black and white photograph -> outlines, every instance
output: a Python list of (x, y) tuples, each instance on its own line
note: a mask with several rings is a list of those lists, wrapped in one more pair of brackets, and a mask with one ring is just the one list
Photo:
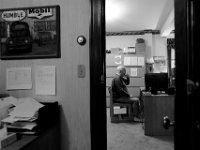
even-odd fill
[(0, 150), (200, 150), (200, 67), (199, 63), (200, 53), (200, 44), (199, 40), (200, 30), (200, 0), (0, 0)]

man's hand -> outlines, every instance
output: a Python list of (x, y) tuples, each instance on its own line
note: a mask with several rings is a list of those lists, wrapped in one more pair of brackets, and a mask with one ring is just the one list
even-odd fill
[(126, 81), (129, 77), (130, 78), (129, 74), (125, 74), (123, 77)]

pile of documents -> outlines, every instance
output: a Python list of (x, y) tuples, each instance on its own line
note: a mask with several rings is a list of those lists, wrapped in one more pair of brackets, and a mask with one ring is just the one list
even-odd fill
[[(22, 98), (15, 100), (15, 98), (14, 98), (10, 97), (12, 98), (7, 98), (7, 101), (9, 101), (14, 105), (13, 110), (9, 112), (8, 117), (7, 117), (0, 121), (5, 124), (6, 124), (8, 131), (14, 132), (18, 132), (30, 134), (32, 133), (34, 134), (33, 130), (37, 125), (36, 121), (38, 117), (38, 110), (44, 106), (44, 105), (40, 103), (36, 100), (32, 98), (28, 97), (29, 98)], [(4, 101), (6, 101), (5, 99)]]

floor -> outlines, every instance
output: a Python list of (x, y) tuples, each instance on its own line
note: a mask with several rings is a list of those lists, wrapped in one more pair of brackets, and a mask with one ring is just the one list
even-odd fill
[(143, 123), (111, 123), (110, 120), (109, 112), (109, 108), (107, 108), (107, 150), (174, 150), (174, 147), (173, 136), (155, 136), (153, 137), (149, 136), (145, 136), (144, 133), (143, 127)]

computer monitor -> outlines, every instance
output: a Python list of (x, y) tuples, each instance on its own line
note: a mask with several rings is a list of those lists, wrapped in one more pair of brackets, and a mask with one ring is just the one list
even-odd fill
[(163, 92), (161, 91), (163, 91), (167, 93), (168, 87), (168, 73), (146, 73), (145, 76), (145, 87), (146, 91), (149, 91), (153, 93), (154, 94), (155, 94), (159, 91)]

